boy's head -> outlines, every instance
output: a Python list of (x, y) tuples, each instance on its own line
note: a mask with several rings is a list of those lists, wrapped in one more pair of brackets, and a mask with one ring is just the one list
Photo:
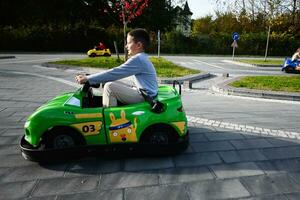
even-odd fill
[(138, 28), (140, 29), (135, 29), (129, 32), (127, 36), (127, 48), (129, 52), (129, 55), (134, 55), (143, 51), (149, 46), (150, 42), (150, 37), (146, 30), (142, 29)]

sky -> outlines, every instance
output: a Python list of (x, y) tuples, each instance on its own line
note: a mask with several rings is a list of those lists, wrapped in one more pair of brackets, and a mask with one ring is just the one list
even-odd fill
[(190, 8), (191, 12), (193, 12), (192, 19), (196, 19), (202, 17), (203, 17), (210, 14), (213, 15), (214, 15), (214, 5), (215, 5), (213, 0), (188, 0), (188, 4)]

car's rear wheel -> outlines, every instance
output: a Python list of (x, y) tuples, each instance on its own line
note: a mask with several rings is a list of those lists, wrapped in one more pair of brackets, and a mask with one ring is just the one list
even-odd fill
[(179, 149), (175, 146), (178, 142), (179, 137), (178, 133), (174, 130), (174, 128), (168, 125), (164, 124), (158, 124), (151, 127), (149, 127), (145, 130), (140, 139), (140, 142), (146, 154), (153, 155), (157, 156), (166, 155), (178, 152)]
[(96, 57), (96, 53), (93, 53), (89, 56), (92, 57)]
[(167, 133), (165, 132), (158, 131), (153, 133), (149, 136), (148, 142), (151, 144), (158, 145), (168, 145), (169, 143), (169, 137)]

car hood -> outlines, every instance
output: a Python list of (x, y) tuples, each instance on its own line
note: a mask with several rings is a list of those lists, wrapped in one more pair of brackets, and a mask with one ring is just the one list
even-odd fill
[(62, 95), (60, 95), (50, 100), (45, 104), (38, 108), (38, 110), (46, 108), (61, 106), (63, 106), (68, 100), (74, 96), (74, 93), (70, 92), (72, 93), (66, 93)]

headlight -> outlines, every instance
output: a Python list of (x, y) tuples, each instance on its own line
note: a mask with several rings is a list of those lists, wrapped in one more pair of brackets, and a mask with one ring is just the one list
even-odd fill
[(27, 129), (29, 127), (30, 123), (30, 121), (26, 121), (24, 125), (24, 128)]

